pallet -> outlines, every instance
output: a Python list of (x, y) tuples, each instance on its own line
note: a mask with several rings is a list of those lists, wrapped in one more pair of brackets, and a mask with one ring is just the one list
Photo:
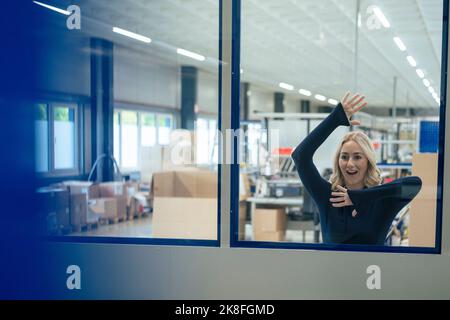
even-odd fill
[(72, 232), (72, 228), (70, 227), (61, 227), (59, 228), (50, 230), (46, 233), (50, 236), (59, 236), (66, 235)]
[(105, 218), (99, 218), (99, 223), (100, 225), (117, 224), (117, 223), (126, 221), (126, 217), (124, 215), (123, 217)]
[(135, 219), (138, 219), (146, 217), (149, 214), (146, 212), (137, 212), (139, 213), (135, 213), (132, 215), (128, 215), (128, 220), (131, 221)]
[(98, 228), (98, 223), (96, 222), (92, 223), (88, 223), (84, 225), (74, 225), (73, 228), (74, 232), (83, 232), (93, 230)]

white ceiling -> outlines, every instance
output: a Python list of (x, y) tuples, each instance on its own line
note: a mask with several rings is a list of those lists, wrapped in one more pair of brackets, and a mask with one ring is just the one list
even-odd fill
[[(295, 89), (303, 88), (338, 100), (346, 90), (354, 88), (355, 44), (355, 24), (356, 0), (242, 0), (241, 39), (241, 65), (243, 69), (242, 79), (270, 91), (284, 91), (277, 86), (280, 81), (294, 85)], [(406, 60), (406, 53), (399, 50), (393, 41), (393, 36), (400, 36), (407, 48), (407, 53), (413, 56), (438, 94), (440, 90), (440, 75), (442, 15), (442, 0), (360, 0), (361, 24), (358, 34), (357, 84), (359, 90), (367, 96), (371, 106), (391, 106), (393, 101), (393, 78), (398, 77), (396, 105), (400, 107), (438, 107), (419, 77)], [(217, 73), (218, 41), (218, 0), (92, 0), (81, 2), (83, 32), (104, 37), (121, 45), (134, 48), (168, 63), (193, 64), (211, 72)], [(369, 28), (367, 24), (371, 19), (366, 9), (372, 5), (380, 7), (390, 22), (391, 28)], [(152, 44), (140, 43), (111, 32), (112, 25), (151, 37)], [(198, 62), (175, 54), (176, 46), (208, 56), (207, 62)], [(303, 97), (295, 92), (285, 91), (288, 96)], [(60, 6), (65, 1), (54, 1), (49, 3)]]

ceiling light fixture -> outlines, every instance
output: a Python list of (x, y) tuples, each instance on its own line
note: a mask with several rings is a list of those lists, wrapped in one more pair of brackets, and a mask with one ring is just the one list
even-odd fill
[(380, 8), (374, 6), (373, 11), (379, 20), (385, 28), (390, 28), (390, 24), (389, 22), (383, 13)]
[(119, 34), (132, 38), (136, 40), (141, 41), (146, 43), (150, 43), (152, 40), (149, 38), (142, 35), (140, 35), (136, 33), (128, 31), (127, 30), (116, 27), (113, 27), (112, 31)]
[(320, 101), (325, 101), (326, 99), (326, 97), (322, 95), (318, 94), (317, 94), (313, 97), (316, 97), (314, 98)]
[(416, 69), (416, 72), (419, 77), (423, 79), (425, 75), (424, 76), (424, 72), (420, 69)]
[(49, 9), (65, 15), (70, 15), (70, 12), (66, 10), (61, 9), (47, 4), (36, 1), (33, 1), (34, 3)]
[(407, 59), (409, 63), (412, 67), (416, 67), (417, 65), (416, 61), (415, 60), (412, 56), (407, 56)]
[(287, 90), (293, 90), (294, 88), (295, 87), (291, 85), (286, 83), (280, 82), (279, 84), (279, 88), (280, 87)]
[(205, 57), (201, 55), (184, 49), (178, 48), (177, 47), (177, 52), (178, 54), (186, 56), (199, 61), (204, 61), (205, 59)]
[(430, 85), (430, 81), (426, 79), (423, 79), (423, 84), (427, 87), (431, 86)]
[(328, 98), (328, 103), (332, 105), (337, 105), (338, 103), (339, 102), (335, 99), (330, 98), (329, 100)]
[(396, 44), (401, 51), (406, 51), (406, 47), (402, 41), (399, 37), (394, 37), (393, 39)]
[(311, 91), (305, 89), (301, 89), (300, 88), (299, 93), (305, 96), (311, 96), (312, 92), (311, 94)]

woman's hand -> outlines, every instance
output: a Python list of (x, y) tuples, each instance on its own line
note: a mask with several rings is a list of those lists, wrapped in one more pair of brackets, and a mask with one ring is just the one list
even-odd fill
[[(352, 206), (353, 204), (349, 196), (348, 197), (347, 189), (339, 185), (337, 185), (338, 190), (340, 190), (340, 192), (332, 192), (331, 195), (335, 197), (331, 198), (330, 199), (330, 203), (331, 201), (333, 207), (337, 207)], [(357, 211), (353, 210), (352, 215), (354, 218), (357, 214)]]
[(365, 97), (364, 95), (357, 94), (353, 96), (353, 97), (349, 99), (350, 92), (347, 92), (343, 98), (341, 102), (341, 103), (346, 114), (352, 126), (353, 125), (361, 125), (360, 121), (356, 120), (350, 120), (351, 117), (367, 105), (367, 102), (364, 101)]

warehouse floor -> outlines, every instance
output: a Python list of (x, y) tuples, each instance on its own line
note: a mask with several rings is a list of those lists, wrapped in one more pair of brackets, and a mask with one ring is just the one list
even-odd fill
[[(103, 236), (126, 237), (151, 237), (151, 233), (152, 229), (151, 225), (152, 221), (152, 214), (132, 221), (126, 221), (108, 225), (100, 225), (96, 228), (88, 231), (71, 233), (70, 236)], [(312, 243), (314, 240), (314, 236), (313, 231), (309, 231), (305, 232), (305, 237), (304, 239), (302, 231), (296, 230), (286, 230), (286, 242), (301, 242)], [(252, 225), (249, 223), (246, 224), (246, 240), (252, 241)]]

